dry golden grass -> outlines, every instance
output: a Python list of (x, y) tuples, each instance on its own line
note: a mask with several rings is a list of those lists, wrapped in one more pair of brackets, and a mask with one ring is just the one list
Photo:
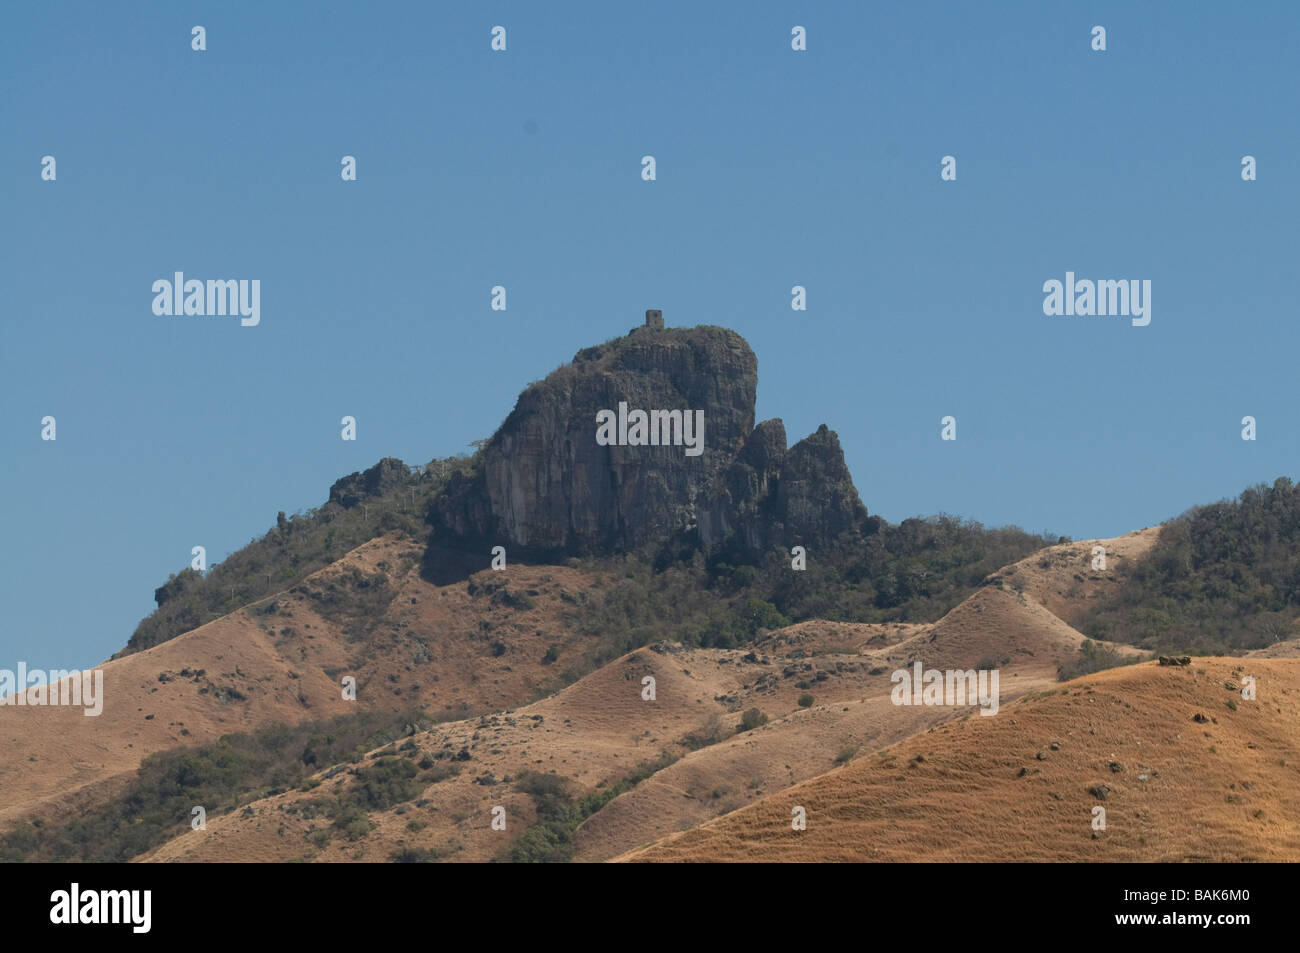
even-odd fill
[[(1088, 612), (1090, 602), (1110, 594), (1126, 577), (1131, 567), (1151, 550), (1158, 538), (1161, 526), (1136, 531), (1111, 539), (1078, 541), (1049, 547), (1004, 568), (988, 577), (1009, 589), (1021, 593), (1031, 602), (1043, 606), (1067, 624), (1074, 625)], [(1105, 548), (1106, 566), (1104, 570), (1093, 570), (1093, 549), (1098, 546)]]
[[(302, 805), (352, 782), (346, 773), (333, 776), (312, 792), (292, 792), (253, 803), (250, 812), (210, 820), (207, 832), (184, 835), (150, 855), (150, 860), (381, 860), (403, 847), (442, 848), (455, 860), (484, 860), (499, 855), (533, 820), (532, 802), (508, 784), (480, 783), (517, 777), (523, 770), (551, 771), (571, 779), (578, 794), (599, 791), (666, 753), (676, 760), (602, 809), (576, 831), (577, 859), (604, 860), (651, 840), (700, 825), (782, 788), (824, 774), (840, 758), (866, 754), (964, 715), (969, 709), (891, 705), (892, 672), (918, 659), (927, 667), (974, 668), (993, 660), (1002, 664), (1001, 703), (1055, 685), (1056, 666), (1074, 654), (1084, 637), (1024, 594), (992, 583), (934, 625), (806, 622), (764, 636), (751, 651), (687, 650), (671, 645), (642, 650), (608, 665), (555, 696), (497, 716), (439, 726), (414, 738), (420, 754), (464, 748), (473, 755), (460, 776), (428, 786), (415, 805), (371, 814), (376, 829), (356, 844), (337, 837), (322, 849), (310, 839), (328, 822), (302, 817)], [(712, 718), (721, 722), (723, 741), (694, 750), (687, 740)], [(757, 706), (772, 720), (759, 729), (733, 734), (743, 710)], [(655, 703), (641, 700), (641, 678), (650, 673), (659, 681)], [(507, 808), (507, 831), (491, 831), (491, 808)], [(811, 709), (798, 706), (806, 686), (815, 699)]]
[[(504, 573), (481, 572), (475, 579), (507, 580), (512, 589), (535, 592), (533, 609), (514, 608), (469, 595), (466, 583), (437, 587), (419, 578), (420, 544), (382, 536), (308, 578), (310, 586), (324, 586), (354, 568), (367, 575), (385, 571), (398, 593), (374, 633), (350, 642), (339, 624), (318, 614), (302, 586), (268, 598), (148, 650), (103, 663), (105, 702), (98, 718), (68, 707), (7, 707), (0, 709), (0, 830), (28, 815), (55, 820), (106, 798), (121, 787), (148, 754), (270, 724), (327, 718), (364, 708), (395, 711), (415, 706), (443, 716), (492, 711), (536, 699), (557, 680), (557, 667), (541, 664), (548, 645), (559, 645), (561, 662), (583, 651), (583, 639), (564, 628), (562, 592), (580, 592), (592, 584), (587, 575), (566, 567), (513, 565)], [(343, 701), (339, 680), (346, 674), (357, 678), (357, 702)], [(496, 658), (492, 646), (499, 640), (507, 649)], [(275, 613), (261, 611), (275, 603)]]
[[(976, 716), (950, 723), (757, 802), (702, 827), (627, 853), (621, 859), (647, 861), (1265, 861), (1300, 859), (1300, 660), (1203, 658), (1186, 668), (1161, 667), (1153, 662), (1112, 670), (1065, 684), (1051, 694), (1028, 697), (991, 718)], [(1238, 689), (1245, 674), (1257, 678), (1258, 700), (1244, 701)], [(807, 811), (807, 830), (793, 831), (791, 810), (798, 805)], [(1107, 828), (1094, 838), (1092, 808), (1105, 807)], [(1110, 788), (1104, 801), (1090, 791), (1099, 784)]]
[[(592, 816), (574, 835), (580, 860), (954, 860), (1300, 859), (1296, 841), (1296, 662), (1278, 659), (1199, 660), (1189, 669), (1133, 666), (1059, 686), (1056, 666), (1073, 658), (1084, 637), (1068, 624), (1155, 542), (1154, 528), (1113, 540), (1079, 542), (1050, 548), (988, 577), (987, 584), (936, 623), (875, 625), (809, 621), (765, 635), (750, 649), (722, 651), (659, 644), (619, 658), (558, 692), (560, 669), (588, 648), (563, 626), (564, 598), (594, 583), (571, 568), (512, 565), (504, 579), (513, 591), (530, 593), (532, 608), (511, 608), (482, 590), (503, 580), (501, 573), (481, 572), (472, 585), (432, 586), (417, 577), (418, 545), (388, 538), (366, 544), (311, 579), (318, 586), (353, 570), (388, 574), (399, 594), (368, 636), (352, 642), (299, 591), (279, 595), (274, 616), (245, 610), (143, 653), (106, 664), (111, 703), (100, 720), (59, 709), (23, 709), (26, 728), (0, 737), (0, 752), (45, 751), (35, 763), (10, 756), (1, 763), (0, 796), (0, 817), (67, 813), (121, 785), (147, 752), (263, 725), (354, 710), (339, 698), (337, 676), (357, 674), (363, 705), (391, 710), (418, 706), (453, 719), (373, 753), (423, 756), (465, 751), (460, 774), (431, 784), (410, 802), (370, 814), (371, 831), (353, 842), (340, 834), (318, 841), (329, 819), (304, 817), (304, 808), (353, 784), (351, 765), (322, 771), (316, 787), (264, 798), (137, 858), (152, 861), (379, 861), (407, 848), (435, 848), (452, 860), (481, 861), (500, 856), (535, 819), (533, 801), (512, 783), (526, 770), (569, 778), (575, 795), (599, 792), (651, 762), (671, 762)], [(983, 718), (967, 708), (892, 705), (890, 674), (919, 660), (926, 669), (999, 668), (1002, 712)], [(1228, 708), (1228, 683), (1245, 664), (1259, 680), (1259, 700)], [(1107, 784), (1108, 829), (1093, 839), (1090, 786)], [(737, 732), (743, 711), (757, 707), (771, 720), (756, 730)], [(194, 679), (157, 680), (183, 668), (208, 670), (209, 693)], [(808, 831), (792, 832), (789, 811), (795, 803), (808, 809)], [(1091, 570), (1092, 546), (1107, 547), (1107, 571)], [(245, 700), (218, 702), (212, 687), (235, 687)], [(508, 828), (494, 832), (490, 812), (504, 806)], [(644, 676), (656, 678), (657, 699), (641, 699)], [(541, 663), (552, 643), (561, 649), (557, 666)], [(1212, 719), (1203, 726), (1189, 720), (1199, 710)], [(798, 702), (806, 689), (815, 700), (806, 710)]]
[[(329, 822), (301, 817), (304, 803), (333, 794), (352, 782), (350, 773), (320, 773), (321, 787), (255, 801), (248, 816), (241, 812), (209, 820), (206, 832), (185, 834), (142, 859), (222, 861), (307, 859), (316, 860), (383, 860), (397, 850), (410, 847), (451, 849), (453, 860), (488, 860), (502, 853), (535, 819), (531, 798), (516, 791), (511, 781), (525, 771), (553, 773), (572, 781), (575, 794), (593, 793), (634, 773), (641, 765), (689, 753), (689, 736), (699, 734), (714, 720), (724, 736), (737, 729), (743, 709), (757, 704), (775, 718), (798, 711), (798, 688), (772, 680), (772, 662), (746, 661), (746, 650), (707, 650), (660, 644), (625, 655), (554, 695), (518, 709), (437, 726), (413, 736), (417, 761), (427, 753), (467, 751), (460, 775), (430, 784), (416, 800), (427, 803), (371, 813), (374, 830), (357, 844), (338, 837), (321, 850), (310, 838)], [(818, 685), (826, 701), (849, 703), (880, 677), (868, 675), (864, 662), (856, 660)], [(678, 794), (712, 806), (703, 819), (721, 813), (710, 786)], [(507, 831), (491, 830), (491, 810), (498, 805), (507, 808)], [(831, 764), (832, 755), (822, 755), (798, 776), (809, 777)], [(655, 678), (656, 700), (642, 698), (644, 677)], [(412, 819), (422, 826), (417, 832), (407, 829)], [(816, 719), (821, 708), (799, 715)]]
[[(703, 824), (776, 788), (791, 785), (826, 771), (839, 758), (860, 756), (967, 714), (971, 709), (892, 705), (890, 674), (919, 660), (926, 669), (999, 668), (1001, 703), (1057, 685), (1057, 666), (1074, 658), (1084, 637), (1043, 606), (1044, 596), (1068, 586), (1056, 579), (1087, 571), (1094, 587), (1107, 584), (1156, 538), (1152, 530), (1111, 540), (1090, 541), (1049, 548), (1037, 561), (1027, 560), (1006, 569), (936, 623), (873, 625), (818, 621), (804, 622), (772, 633), (757, 642), (756, 651), (792, 658), (806, 652), (814, 661), (808, 668), (829, 669), (854, 651), (877, 674), (860, 683), (860, 695), (845, 703), (820, 697), (815, 684), (813, 692), (819, 703), (811, 712), (796, 711), (761, 729), (690, 754), (608, 805), (579, 829), (575, 838), (578, 859), (605, 860), (634, 846)], [(1109, 559), (1106, 573), (1091, 572), (1092, 546), (1099, 544), (1120, 558)], [(1136, 657), (1141, 654), (1128, 646), (1113, 646), (1120, 654)], [(1006, 580), (1024, 581), (1023, 592)]]

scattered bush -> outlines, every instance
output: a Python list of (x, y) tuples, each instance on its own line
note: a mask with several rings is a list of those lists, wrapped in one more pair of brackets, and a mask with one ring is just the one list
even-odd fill
[(390, 861), (397, 863), (434, 863), (450, 855), (450, 851), (433, 848), (405, 848), (390, 855)]
[(1090, 640), (1085, 640), (1080, 646), (1075, 659), (1057, 666), (1058, 680), (1067, 681), (1111, 668), (1135, 663), (1140, 660), (1139, 656), (1123, 655), (1109, 645), (1102, 645)]
[[(35, 827), (26, 825), (0, 837), (0, 861), (124, 862), (189, 829), (191, 807), (203, 804), (209, 817), (237, 810), (272, 791), (315, 788), (319, 782), (308, 775), (348, 761), (358, 748), (368, 750), (400, 737), (410, 725), (433, 724), (423, 713), (408, 711), (396, 713), (362, 712), (318, 722), (271, 725), (250, 734), (231, 734), (204, 745), (157, 753), (146, 757), (135, 777), (119, 796), (66, 822)], [(362, 799), (382, 801), (404, 793), (406, 769), (415, 769), (407, 759), (386, 759), (407, 768), (373, 767), (358, 769)], [(335, 818), (347, 807), (325, 797), (307, 804), (302, 815)]]
[(727, 731), (722, 719), (716, 711), (710, 711), (705, 717), (701, 726), (698, 730), (690, 733), (684, 737), (683, 742), (688, 749), (695, 750), (715, 744), (722, 740), (726, 736)]

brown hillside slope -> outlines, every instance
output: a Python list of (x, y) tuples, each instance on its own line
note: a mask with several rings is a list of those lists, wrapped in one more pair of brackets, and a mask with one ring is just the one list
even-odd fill
[[(768, 651), (786, 686), (795, 678), (808, 682), (816, 704), (807, 711), (761, 705), (774, 718), (770, 724), (692, 753), (621, 796), (581, 826), (575, 837), (579, 860), (606, 860), (636, 845), (704, 823), (763, 793), (820, 775), (840, 759), (874, 751), (969, 712), (969, 708), (892, 705), (893, 673), (919, 660), (925, 668), (1000, 668), (1000, 703), (1055, 684), (1057, 665), (1075, 652), (1082, 637), (1040, 606), (1030, 605), (1013, 594), (990, 587), (977, 592), (935, 625), (909, 627), (838, 623), (805, 623), (773, 633), (758, 644)], [(867, 671), (851, 697), (827, 692), (816, 675), (856, 661)], [(845, 640), (858, 643), (856, 654), (835, 654)]]
[[(335, 835), (322, 847), (315, 837), (331, 826), (310, 807), (316, 800), (348, 794), (355, 782), (352, 765), (321, 772), (303, 789), (254, 801), (246, 811), (209, 819), (206, 832), (186, 832), (143, 859), (154, 860), (244, 861), (301, 859), (321, 861), (384, 860), (401, 848), (439, 849), (455, 860), (488, 860), (501, 854), (536, 818), (531, 798), (517, 790), (514, 782), (525, 771), (553, 773), (570, 781), (577, 796), (596, 792), (635, 773), (640, 766), (680, 757), (694, 746), (734, 732), (745, 708), (759, 706), (775, 718), (795, 711), (800, 690), (768, 660), (743, 650), (688, 649), (661, 643), (618, 658), (551, 697), (494, 715), (439, 725), (367, 757), (382, 753), (408, 757), (417, 764), (426, 757), (459, 770), (455, 776), (438, 778), (441, 768), (420, 779), (420, 792), (402, 805), (367, 813), (374, 829), (356, 843)], [(828, 701), (845, 702), (860, 697), (873, 678), (862, 659), (849, 659), (828, 667), (817, 692)], [(679, 791), (677, 796), (714, 804), (714, 787), (705, 782)], [(491, 809), (505, 806), (508, 820), (506, 831), (491, 830)], [(642, 698), (644, 677), (655, 678), (655, 700)], [(834, 755), (823, 755), (802, 776), (824, 769)]]
[[(148, 754), (274, 723), (327, 718), (364, 708), (396, 711), (415, 706), (445, 718), (496, 710), (534, 699), (555, 686), (560, 666), (587, 648), (564, 624), (565, 596), (590, 588), (592, 579), (572, 568), (513, 565), (505, 572), (484, 571), (459, 584), (437, 587), (419, 578), (420, 544), (388, 535), (367, 543), (294, 587), (148, 650), (103, 663), (105, 706), (97, 718), (67, 707), (0, 707), (0, 830), (24, 816), (57, 818), (108, 796), (129, 778)], [(357, 701), (343, 701), (339, 680), (346, 674), (357, 678)], [(549, 645), (557, 645), (560, 665), (542, 664)]]
[(887, 692), (874, 691), (869, 697), (843, 703), (819, 704), (807, 710), (794, 711), (758, 729), (741, 733), (712, 746), (690, 753), (617, 798), (581, 825), (575, 834), (575, 858), (584, 861), (607, 860), (636, 845), (697, 826), (800, 779), (815, 777), (833, 766), (837, 758), (868, 752), (955, 717), (954, 709), (914, 707), (896, 710), (889, 702)]
[[(382, 860), (403, 848), (436, 849), (452, 860), (484, 860), (498, 855), (534, 820), (532, 802), (506, 782), (526, 770), (552, 771), (573, 781), (577, 794), (597, 792), (666, 753), (672, 761), (589, 819), (574, 835), (577, 859), (607, 859), (644, 842), (707, 822), (769, 792), (824, 773), (838, 758), (867, 753), (969, 712), (960, 708), (891, 705), (891, 672), (918, 659), (928, 667), (1002, 666), (1002, 702), (1055, 685), (1056, 665), (1073, 656), (1084, 638), (1039, 604), (995, 579), (935, 625), (806, 622), (768, 634), (749, 651), (690, 650), (664, 645), (632, 654), (593, 674), (553, 698), (495, 716), (439, 726), (385, 752), (444, 758), (465, 749), (460, 775), (428, 782), (411, 802), (367, 814), (375, 830), (355, 842), (325, 832), (331, 825), (310, 806), (320, 798), (346, 794), (353, 783), (350, 767), (321, 774), (321, 787), (274, 796), (249, 805), (252, 813), (209, 819), (207, 832), (187, 832), (148, 857), (155, 860)], [(772, 721), (753, 731), (733, 734), (743, 710), (759, 707)], [(722, 721), (721, 741), (700, 748), (688, 738), (703, 733), (710, 715)], [(640, 699), (640, 678), (649, 672), (659, 680), (658, 698), (652, 706)], [(506, 806), (510, 822), (505, 833), (490, 830), (490, 813), (493, 806)], [(797, 699), (806, 689), (815, 697), (812, 708), (800, 710)]]
[[(1069, 625), (1075, 625), (1090, 609), (1089, 603), (1113, 594), (1136, 562), (1149, 553), (1159, 538), (1161, 527), (1155, 526), (1110, 539), (1079, 541), (1047, 547), (991, 575), (988, 581), (1024, 595), (1029, 601), (1043, 606)], [(1106, 570), (1092, 569), (1094, 548), (1099, 546), (1105, 549)]]
[[(811, 688), (818, 703), (811, 711), (793, 713), (760, 729), (692, 753), (616, 799), (582, 825), (574, 835), (579, 860), (607, 860), (633, 847), (707, 822), (772, 789), (817, 776), (835, 761), (874, 751), (969, 712), (970, 708), (894, 706), (890, 699), (892, 673), (919, 661), (925, 669), (998, 669), (1002, 705), (1030, 692), (1054, 688), (1059, 664), (1073, 659), (1085, 638), (1044, 606), (1056, 592), (1071, 592), (1080, 599), (1113, 582), (1156, 537), (1150, 530), (1112, 540), (1087, 541), (1054, 547), (991, 576), (988, 583), (933, 625), (806, 622), (779, 630), (758, 641), (756, 651), (769, 653), (784, 672), (794, 663), (797, 671), (831, 670), (842, 659), (865, 659), (872, 675), (859, 696), (844, 704), (822, 697), (815, 682)], [(1090, 570), (1092, 546), (1103, 545), (1111, 555), (1105, 573)], [(1119, 654), (1137, 658), (1141, 653), (1128, 646), (1112, 645)], [(692, 797), (697, 791), (717, 792), (718, 796)], [(1073, 576), (1086, 573), (1082, 591)]]
[[(650, 861), (1229, 861), (1300, 860), (1300, 660), (1201, 658), (1186, 668), (1162, 667), (1153, 662), (1099, 673), (1005, 707), (998, 716), (957, 720), (753, 804), (709, 824), (626, 854), (620, 859)], [(1257, 678), (1257, 701), (1244, 701), (1239, 690), (1245, 675)], [(807, 811), (807, 830), (793, 831), (791, 811), (798, 805)], [(1106, 830), (1093, 834), (1093, 806), (1106, 808)]]

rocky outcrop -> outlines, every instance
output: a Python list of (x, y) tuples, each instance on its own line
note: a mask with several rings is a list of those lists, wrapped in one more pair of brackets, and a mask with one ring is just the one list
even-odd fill
[(837, 435), (823, 425), (814, 433), (786, 451), (784, 424), (778, 419), (759, 424), (711, 496), (706, 518), (700, 521), (701, 542), (707, 551), (728, 544), (729, 537), (751, 552), (796, 545), (814, 545), (861, 530), (868, 515), (859, 498), (846, 465)]
[(363, 472), (355, 472), (338, 480), (331, 486), (328, 503), (334, 503), (346, 509), (351, 508), (371, 498), (381, 496), (409, 481), (409, 468), (399, 459), (387, 456)]
[[(836, 435), (824, 427), (787, 451), (785, 429), (780, 419), (753, 426), (758, 362), (745, 340), (731, 330), (706, 326), (689, 329), (638, 328), (626, 337), (578, 352), (573, 361), (522, 392), (512, 413), (485, 446), (473, 474), (455, 477), (435, 502), (430, 516), (438, 545), (513, 546), (519, 552), (549, 555), (648, 551), (681, 534), (695, 534), (706, 551), (735, 543), (752, 550), (820, 541), (853, 529), (867, 516), (846, 469)], [(692, 456), (683, 445), (639, 445), (631, 427), (626, 441), (604, 446), (597, 438), (597, 415), (602, 411), (618, 412), (621, 403), (627, 411), (703, 411), (703, 451)]]

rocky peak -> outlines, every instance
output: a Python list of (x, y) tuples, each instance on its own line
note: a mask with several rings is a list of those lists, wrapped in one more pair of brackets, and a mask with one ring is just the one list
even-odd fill
[(347, 510), (373, 497), (381, 496), (409, 480), (409, 469), (399, 458), (385, 457), (373, 466), (364, 471), (355, 472), (338, 480), (331, 486), (328, 503), (338, 504)]
[[(818, 541), (860, 525), (866, 514), (849, 477), (835, 434), (825, 428), (788, 450), (781, 420), (754, 425), (758, 362), (746, 341), (733, 331), (711, 326), (666, 329), (649, 322), (624, 337), (579, 351), (571, 362), (524, 390), (511, 414), (485, 446), (474, 474), (455, 478), (435, 502), (431, 516), (440, 545), (506, 546), (525, 553), (552, 555), (654, 550), (676, 534), (696, 532), (706, 551), (738, 537), (751, 549)], [(670, 412), (702, 412), (703, 442), (698, 456), (668, 439)], [(598, 434), (598, 413), (612, 422), (603, 439)], [(652, 419), (648, 428), (638, 429), (636, 411)], [(662, 428), (664, 441), (653, 440)]]

